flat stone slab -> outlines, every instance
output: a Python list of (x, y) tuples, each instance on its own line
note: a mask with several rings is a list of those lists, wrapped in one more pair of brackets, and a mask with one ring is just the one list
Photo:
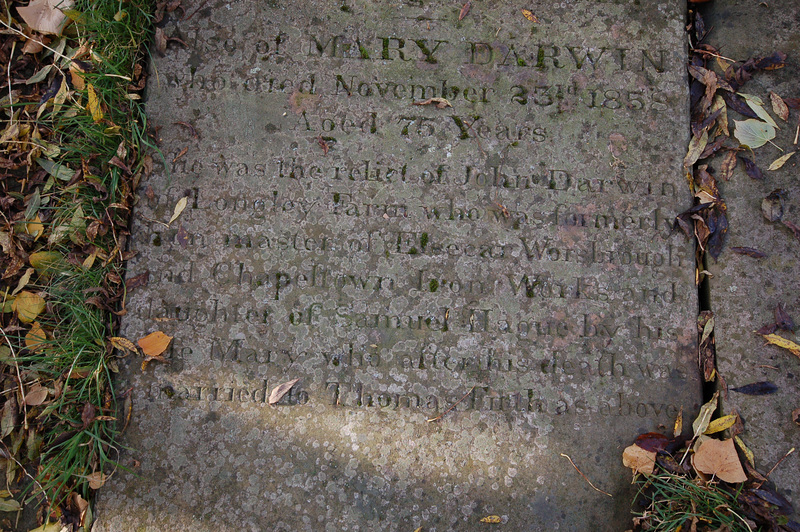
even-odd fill
[[(754, 453), (757, 467), (764, 475), (792, 448), (800, 443), (800, 428), (791, 418), (792, 411), (800, 407), (800, 358), (783, 349), (768, 345), (755, 331), (775, 321), (775, 308), (783, 303), (786, 313), (800, 321), (800, 298), (797, 291), (800, 274), (800, 242), (781, 221), (770, 222), (762, 213), (762, 202), (773, 190), (782, 189), (783, 220), (800, 225), (800, 188), (797, 156), (792, 157), (782, 168), (772, 171), (767, 169), (775, 159), (798, 148), (794, 143), (798, 124), (798, 111), (792, 109), (788, 123), (775, 116), (780, 129), (773, 142), (785, 152), (771, 145), (758, 148), (750, 155), (765, 175), (762, 181), (750, 179), (740, 164), (730, 181), (718, 183), (728, 207), (729, 235), (727, 246), (718, 262), (710, 261), (712, 308), (715, 314), (715, 331), (719, 372), (724, 377), (728, 392), (722, 397), (725, 412), (738, 411), (744, 420), (745, 430), (741, 437)], [(782, 69), (757, 73), (740, 91), (762, 97), (771, 113), (769, 90), (787, 98), (800, 97), (800, 44), (797, 39), (797, 23), (800, 11), (795, 1), (785, 0), (761, 4), (744, 1), (716, 2), (704, 13), (708, 27), (714, 27), (708, 40), (727, 57), (743, 61), (751, 57), (764, 57), (780, 50), (788, 55), (787, 66)], [(800, 501), (800, 479), (797, 453), (793, 454), (770, 475), (780, 492), (797, 506)], [(729, 390), (759, 382), (770, 382), (778, 388), (771, 395), (750, 395)], [(752, 247), (767, 254), (759, 259), (731, 251), (736, 247)], [(776, 333), (797, 342), (793, 333), (780, 330)], [(732, 111), (728, 120), (743, 118)], [(741, 38), (746, 27), (748, 38)]]
[[(485, 530), (479, 519), (495, 514), (513, 530), (621, 530), (629, 521), (632, 487), (620, 453), (639, 433), (672, 426), (681, 407), (686, 417), (702, 402), (696, 366), (696, 297), (692, 243), (670, 231), (673, 217), (692, 204), (681, 167), (689, 134), (683, 1), (474, 4), (460, 21), (461, 5), (439, 1), (242, 2), (192, 3), (165, 24), (166, 55), (155, 57), (147, 104), (151, 124), (158, 128), (163, 156), (142, 185), (131, 246), (140, 253), (130, 263), (129, 277), (149, 272), (149, 284), (130, 293), (122, 334), (134, 341), (158, 329), (174, 337), (164, 363), (129, 357), (122, 362), (118, 390), (132, 389), (133, 407), (122, 465), (99, 493), (97, 530)], [(279, 403), (267, 404), (273, 387), (299, 379)], [(563, 455), (570, 456), (584, 475), (613, 498), (592, 489)], [(169, 225), (176, 204), (185, 196), (188, 207)]]

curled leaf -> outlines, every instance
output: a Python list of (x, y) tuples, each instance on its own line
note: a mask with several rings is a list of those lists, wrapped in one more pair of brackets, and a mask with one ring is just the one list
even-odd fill
[(497, 524), (502, 523), (502, 519), (500, 516), (496, 515), (490, 515), (481, 519), (480, 522), (485, 523), (493, 524)]
[(773, 333), (771, 334), (762, 335), (765, 340), (769, 343), (788, 350), (793, 354), (800, 357), (800, 345), (790, 340), (784, 338), (776, 334)]
[(277, 386), (271, 391), (268, 402), (271, 405), (278, 403), (291, 389), (300, 379), (298, 378), (287, 382), (285, 382)]
[(709, 424), (714, 411), (716, 410), (719, 395), (719, 391), (716, 391), (711, 400), (710, 400), (701, 407), (700, 412), (692, 425), (695, 438), (705, 432)]
[(453, 107), (451, 103), (447, 99), (439, 97), (431, 98), (418, 102), (413, 102), (412, 105), (422, 106), (434, 104), (437, 108), (441, 109), (449, 107)]

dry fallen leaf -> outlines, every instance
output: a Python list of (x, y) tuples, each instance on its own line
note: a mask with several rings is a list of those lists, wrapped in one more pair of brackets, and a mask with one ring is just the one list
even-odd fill
[(45, 400), (47, 398), (48, 392), (47, 388), (38, 385), (31, 388), (25, 395), (25, 403), (29, 406), (37, 406), (42, 404)]
[(772, 162), (768, 168), (769, 171), (773, 171), (781, 168), (797, 151), (793, 151), (782, 156)]
[(73, 4), (72, 0), (33, 0), (26, 6), (17, 8), (17, 12), (27, 25), (34, 30), (44, 34), (53, 34), (60, 35), (63, 28), (66, 17), (62, 10), (71, 8)]
[(719, 440), (709, 438), (703, 442), (692, 457), (692, 465), (699, 472), (715, 476), (722, 481), (732, 483), (738, 483), (746, 481), (747, 477), (740, 463), (733, 439)]
[(89, 110), (91, 115), (94, 122), (96, 123), (100, 122), (103, 118), (103, 113), (99, 99), (93, 85), (89, 83), (87, 88), (88, 100), (87, 107)]
[(183, 211), (186, 207), (188, 203), (188, 197), (182, 197), (177, 203), (174, 209), (172, 216), (167, 224), (169, 225), (178, 218)]
[(623, 465), (634, 470), (635, 473), (641, 473), (645, 475), (649, 475), (653, 473), (655, 466), (655, 462), (657, 453), (654, 451), (649, 451), (642, 448), (635, 444), (632, 444), (623, 451)]
[(13, 310), (16, 311), (21, 322), (26, 323), (32, 323), (36, 318), (44, 309), (46, 305), (45, 300), (37, 294), (27, 291), (21, 291), (15, 299), (12, 305)]
[(18, 293), (27, 285), (30, 280), (31, 276), (34, 272), (34, 268), (28, 268), (20, 279), (16, 288), (11, 294), (11, 296), (15, 296)]
[(140, 339), (137, 343), (147, 357), (158, 357), (166, 350), (173, 337), (165, 334), (161, 331), (156, 331)]
[(278, 403), (291, 389), (300, 379), (298, 378), (287, 382), (285, 382), (273, 388), (270, 394), (268, 402), (271, 405)]
[(528, 20), (535, 23), (539, 23), (540, 22), (537, 16), (531, 11), (527, 9), (522, 9), (521, 11), (524, 17)]
[(107, 476), (102, 473), (98, 471), (91, 474), (86, 477), (89, 482), (89, 488), (96, 490), (103, 486), (107, 479)]
[(109, 340), (114, 348), (124, 352), (127, 354), (129, 352), (134, 354), (138, 352), (137, 348), (131, 341), (126, 338), (122, 337), (110, 337)]
[(424, 106), (425, 105), (435, 104), (436, 107), (441, 109), (449, 107), (453, 107), (451, 103), (447, 99), (439, 97), (434, 98), (430, 98), (426, 100), (418, 102), (413, 102), (412, 105)]
[(783, 120), (788, 122), (789, 116), (789, 111), (788, 107), (784, 101), (776, 92), (770, 91), (769, 93), (773, 112)]
[(34, 352), (42, 348), (44, 343), (46, 340), (46, 333), (38, 321), (34, 321), (30, 330), (25, 336), (25, 347)]
[(148, 363), (153, 360), (160, 362), (166, 362), (162, 355), (168, 346), (173, 337), (166, 334), (160, 331), (156, 331), (137, 341), (137, 343), (145, 355), (145, 359), (142, 363), (141, 367), (144, 371)]
[(737, 417), (736, 415), (727, 415), (710, 422), (704, 434), (711, 434), (723, 431), (731, 427), (736, 423)]
[(796, 356), (800, 357), (800, 345), (797, 344), (776, 334), (773, 333), (771, 334), (762, 335), (765, 340), (769, 343), (788, 350)]
[(469, 1), (465, 3), (460, 11), (458, 19), (460, 21), (464, 19), (467, 14), (468, 14), (471, 7), (471, 3)]
[(481, 519), (480, 522), (485, 523), (493, 524), (497, 524), (502, 523), (502, 519), (500, 516), (494, 515), (490, 515)]
[(674, 425), (673, 436), (676, 438), (682, 434), (683, 428), (683, 411), (682, 405), (677, 416)]

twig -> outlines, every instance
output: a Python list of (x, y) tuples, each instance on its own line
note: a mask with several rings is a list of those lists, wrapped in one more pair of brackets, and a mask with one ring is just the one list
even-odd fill
[(598, 488), (582, 473), (569, 456), (563, 453), (560, 453), (560, 456), (567, 458), (571, 464), (574, 468), (593, 489), (608, 496), (614, 498), (611, 494), (602, 490)]
[(455, 408), (455, 407), (472, 393), (476, 386), (473, 386), (464, 396), (451, 406), (448, 409), (438, 416), (434, 418), (427, 419), (427, 422), (433, 422), (441, 420), (443, 417), (445, 415)]
[(3, 335), (5, 339), (8, 344), (12, 357), (14, 360), (14, 364), (20, 389), (20, 393), (22, 398), (22, 402), (24, 417), (24, 427), (27, 432), (28, 428), (27, 411), (26, 398), (24, 388), (15, 351), (4, 329), (0, 326), (0, 331)]
[(791, 454), (795, 451), (795, 448), (793, 447), (775, 464), (765, 476), (767, 479), (770, 475), (781, 463), (784, 460)]
[(7, 75), (9, 94), (9, 113), (10, 117), (9, 122), (9, 132), (14, 123), (13, 101), (12, 78), (11, 80), (10, 68), (16, 45), (16, 40), (12, 45), (12, 49), (10, 54), (8, 63), (7, 68)]
[(7, 28), (21, 36), (34, 42), (40, 45), (44, 48), (54, 53), (55, 55), (72, 63), (73, 60), (52, 48), (46, 45), (42, 42), (37, 40), (14, 28), (0, 18), (0, 22)]

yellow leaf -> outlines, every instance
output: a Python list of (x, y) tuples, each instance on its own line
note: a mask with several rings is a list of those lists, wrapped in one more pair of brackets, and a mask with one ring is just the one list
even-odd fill
[(30, 278), (34, 271), (34, 268), (28, 268), (20, 279), (16, 288), (11, 295), (13, 296), (20, 292), (29, 282)]
[(44, 309), (46, 304), (44, 299), (37, 294), (23, 290), (16, 298), (13, 303), (13, 308), (17, 313), (20, 320), (25, 323), (32, 323), (36, 318)]
[(87, 88), (88, 96), (88, 102), (87, 106), (90, 112), (95, 123), (100, 122), (103, 118), (103, 114), (101, 106), (95, 90), (92, 84), (88, 84)]
[(109, 339), (113, 347), (121, 351), (128, 352), (136, 353), (137, 349), (135, 345), (131, 341), (126, 338), (122, 337), (110, 337)]
[(39, 323), (40, 322), (34, 321), (31, 330), (26, 335), (25, 340), (25, 344), (28, 349), (34, 352), (41, 348), (46, 340), (46, 333)]
[(72, 83), (76, 90), (83, 90), (85, 87), (85, 81), (83, 75), (84, 71), (80, 67), (79, 63), (72, 61), (69, 67)]
[(500, 516), (494, 515), (484, 517), (479, 521), (483, 523), (497, 524), (502, 522), (502, 518)]
[(56, 270), (62, 262), (62, 254), (56, 251), (42, 251), (34, 253), (29, 256), (29, 261), (31, 266), (40, 273), (46, 272), (50, 270)]
[(742, 451), (747, 459), (749, 463), (752, 467), (755, 467), (754, 458), (754, 453), (747, 447), (743, 441), (739, 436), (735, 436), (734, 439), (737, 445)]
[(165, 334), (161, 331), (156, 331), (137, 341), (137, 343), (147, 357), (158, 357), (166, 350), (173, 337)]
[(727, 415), (710, 422), (704, 434), (711, 434), (723, 431), (733, 426), (736, 422), (737, 416), (735, 415)]
[(773, 171), (781, 168), (797, 151), (793, 151), (780, 157), (771, 163), (767, 170)]
[(677, 438), (682, 433), (683, 429), (683, 416), (682, 405), (675, 421), (674, 426), (673, 435)]
[(174, 209), (173, 215), (171, 217), (168, 223), (168, 225), (177, 219), (186, 207), (188, 203), (188, 197), (182, 197), (177, 203)]
[(522, 13), (525, 18), (530, 21), (535, 23), (539, 23), (540, 22), (538, 18), (533, 13), (533, 12), (527, 9), (521, 9)]
[(42, 235), (44, 231), (44, 226), (38, 214), (37, 214), (34, 219), (26, 223), (26, 227), (25, 229), (27, 234), (34, 236), (34, 241), (38, 240)]
[(788, 350), (800, 358), (800, 345), (799, 345), (776, 334), (772, 333), (766, 335), (762, 335), (765, 339), (769, 343)]

